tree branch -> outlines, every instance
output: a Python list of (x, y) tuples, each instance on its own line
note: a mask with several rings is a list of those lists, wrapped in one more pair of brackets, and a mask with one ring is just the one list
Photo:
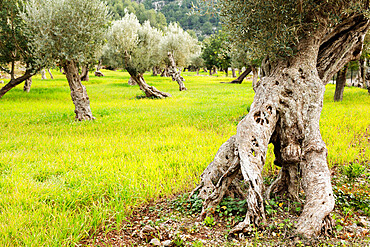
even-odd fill
[(360, 56), (362, 51), (364, 38), (370, 26), (370, 23), (368, 19), (362, 15), (355, 15), (346, 19), (340, 24), (326, 34), (320, 46), (317, 62), (317, 69), (320, 77), (325, 85), (327, 84), (331, 77), (335, 74), (346, 64), (350, 61), (358, 59)]

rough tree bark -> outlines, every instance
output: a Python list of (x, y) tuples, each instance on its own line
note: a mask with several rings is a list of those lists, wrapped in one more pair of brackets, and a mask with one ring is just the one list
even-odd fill
[(50, 69), (47, 70), (49, 74), (51, 79), (54, 79), (52, 72), (51, 73)]
[(90, 103), (85, 86), (81, 84), (81, 79), (77, 65), (74, 61), (65, 61), (63, 65), (64, 70), (66, 74), (67, 81), (68, 81), (71, 92), (71, 97), (73, 102), (75, 106), (75, 115), (76, 113), (75, 119), (79, 121), (90, 120), (95, 119), (92, 114), (90, 107)]
[[(332, 30), (326, 30), (319, 28), (311, 35), (300, 41), (297, 54), (290, 58), (271, 62), (266, 59), (263, 63), (263, 77), (256, 85), (255, 90), (256, 94), (248, 114), (238, 125), (236, 135), (223, 144), (217, 153), (213, 162), (206, 168), (201, 177), (201, 183), (193, 192), (200, 190), (199, 196), (204, 199), (201, 217), (211, 214), (224, 195), (238, 190), (241, 176), (247, 188), (247, 201), (248, 209), (245, 219), (230, 232), (251, 231), (251, 224), (256, 226), (265, 221), (264, 200), (271, 192), (284, 192), (292, 198), (299, 200), (298, 194), (300, 184), (306, 194), (305, 205), (296, 225), (295, 234), (299, 236), (311, 237), (319, 234), (322, 229), (326, 230), (331, 227), (330, 214), (334, 207), (334, 198), (331, 183), (330, 173), (326, 162), (327, 150), (320, 133), (319, 123), (323, 102), (325, 87), (331, 77), (342, 67), (347, 63), (360, 55), (364, 37), (369, 27), (369, 22), (361, 16), (353, 16)], [(275, 164), (281, 167), (278, 178), (263, 196), (264, 187), (262, 177), (262, 171), (266, 158), (267, 146), (270, 142), (274, 144)]]
[(29, 93), (31, 88), (32, 82), (32, 77), (29, 77), (29, 78), (25, 80), (23, 91), (24, 89), (24, 93), (25, 92)]
[(239, 75), (239, 77), (234, 80), (230, 82), (226, 82), (228, 83), (237, 84), (241, 84), (243, 81), (249, 74), (252, 70), (252, 66), (248, 66), (244, 72)]
[(88, 65), (82, 66), (81, 73), (81, 81), (89, 81), (89, 65), (87, 64)]
[(187, 89), (184, 84), (185, 79), (181, 76), (181, 72), (178, 71), (177, 68), (175, 60), (172, 53), (170, 52), (168, 52), (168, 58), (170, 62), (170, 64), (168, 67), (168, 73), (172, 78), (172, 80), (177, 82), (179, 86), (179, 91), (183, 91), (187, 90)]
[(346, 64), (342, 69), (338, 71), (336, 81), (336, 87), (334, 97), (334, 101), (338, 102), (343, 100), (343, 94), (346, 83), (346, 77), (348, 69), (348, 64)]

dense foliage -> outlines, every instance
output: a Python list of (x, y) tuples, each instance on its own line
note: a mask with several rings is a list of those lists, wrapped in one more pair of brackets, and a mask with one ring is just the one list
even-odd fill
[[(318, 1), (312, 0), (287, 1), (279, 0), (268, 1), (258, 0), (238, 0), (234, 1), (222, 0), (217, 2), (219, 3), (221, 19), (231, 34), (231, 38), (238, 43), (246, 43), (250, 50), (250, 53), (258, 57), (266, 55), (288, 56), (294, 54), (296, 46), (301, 39), (313, 33), (317, 26), (324, 25), (329, 27), (338, 23), (344, 18), (353, 13), (362, 13), (367, 12), (368, 1), (354, 0), (349, 1), (339, 0)], [(208, 4), (212, 5), (215, 0), (207, 0)]]
[(221, 31), (216, 34), (204, 40), (203, 46), (202, 57), (204, 61), (204, 65), (209, 69), (214, 67), (223, 69), (227, 69), (230, 65), (231, 58), (230, 57), (230, 51), (231, 45), (228, 41), (228, 37), (226, 33)]
[(22, 12), (22, 17), (26, 25), (27, 31), (32, 38), (30, 42), (34, 48), (34, 53), (38, 55), (39, 60), (51, 62), (57, 61), (63, 63), (64, 61), (87, 62), (96, 56), (97, 52), (101, 47), (104, 42), (109, 20), (108, 8), (99, 0), (93, 0), (89, 1), (83, 0), (31, 0), (27, 2), (24, 14)]

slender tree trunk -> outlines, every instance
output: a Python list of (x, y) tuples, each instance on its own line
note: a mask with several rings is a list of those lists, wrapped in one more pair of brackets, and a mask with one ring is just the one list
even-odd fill
[(100, 70), (102, 66), (102, 60), (99, 60), (99, 62), (97, 66), (96, 71), (100, 71)]
[(255, 88), (257, 84), (258, 78), (258, 72), (257, 68), (256, 68), (253, 66), (251, 66), (253, 74), (253, 78), (252, 82), (253, 88)]
[(232, 77), (235, 78), (236, 78), (236, 73), (235, 68), (232, 68)]
[(212, 70), (212, 68), (210, 68), (209, 71), (209, 75), (212, 76), (213, 75)]
[(76, 115), (75, 119), (79, 121), (87, 120), (91, 120), (95, 119), (92, 114), (90, 107), (90, 103), (85, 86), (81, 82), (81, 78), (79, 74), (78, 67), (74, 61), (66, 61), (63, 65), (64, 70), (66, 74), (66, 77), (68, 81), (71, 92), (71, 97), (73, 102), (75, 106), (75, 111)]
[(51, 73), (50, 69), (47, 70), (49, 74), (51, 79), (54, 79), (52, 72)]
[(11, 63), (11, 75), (10, 73), (11, 76), (11, 80), (14, 80), (15, 78), (15, 61), (14, 59)]
[(249, 74), (252, 70), (252, 66), (248, 66), (244, 72), (236, 79), (228, 83), (230, 83), (241, 84), (243, 81)]
[(89, 81), (89, 65), (87, 64), (86, 66), (82, 66), (81, 73), (81, 81)]
[(206, 74), (208, 71), (208, 70), (205, 66), (203, 69)]
[(334, 97), (334, 101), (342, 101), (343, 99), (343, 94), (346, 83), (346, 77), (348, 69), (348, 64), (346, 64), (339, 72), (338, 70), (336, 81), (336, 87)]
[(5, 86), (0, 89), (0, 99), (9, 91), (16, 86), (20, 84), (29, 78), (34, 74), (27, 70), (23, 76), (13, 79), (10, 80)]
[(197, 68), (196, 70), (197, 74), (195, 75), (199, 76), (199, 70), (201, 69)]
[(358, 73), (359, 78), (359, 82), (362, 88), (366, 88), (366, 59), (362, 57), (360, 57), (359, 62), (359, 75)]
[(179, 86), (179, 91), (183, 91), (187, 90), (184, 83), (185, 79), (181, 76), (181, 71), (180, 73), (177, 69), (175, 60), (171, 52), (168, 52), (168, 56), (170, 63), (170, 64), (168, 67), (168, 73), (172, 78), (172, 80), (177, 82)]
[(228, 77), (228, 68), (225, 69), (226, 77)]
[(153, 76), (157, 76), (158, 74), (157, 67), (155, 66), (153, 66), (152, 71), (153, 73), (152, 74)]
[(27, 93), (30, 92), (31, 87), (32, 83), (32, 77), (29, 77), (29, 78), (25, 80), (24, 87), (23, 89), (25, 93), (26, 91)]
[(43, 80), (47, 79), (45, 69), (43, 69), (41, 70), (41, 74), (42, 80)]

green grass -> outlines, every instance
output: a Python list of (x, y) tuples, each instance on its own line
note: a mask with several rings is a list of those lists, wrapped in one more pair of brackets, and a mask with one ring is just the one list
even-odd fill
[[(203, 170), (212, 160), (220, 145), (236, 132), (237, 120), (247, 113), (247, 108), (252, 102), (254, 93), (250, 81), (240, 85), (220, 84), (219, 81), (232, 80), (224, 77), (191, 76), (195, 73), (185, 73), (187, 91), (179, 93), (177, 84), (168, 78), (145, 76), (148, 82), (163, 91), (171, 93), (174, 97), (161, 100), (135, 99), (142, 94), (137, 85), (133, 87), (127, 85), (128, 73), (104, 71), (107, 76), (103, 78), (90, 77), (90, 82), (85, 82), (91, 102), (91, 107), (96, 120), (89, 122), (74, 122), (74, 106), (70, 98), (68, 85), (64, 76), (54, 71), (55, 80), (41, 80), (39, 76), (34, 77), (31, 93), (24, 93), (21, 87), (15, 88), (0, 100), (0, 246), (57, 246), (72, 245), (104, 224), (109, 228), (113, 219), (120, 223), (134, 206), (149, 200), (170, 195), (193, 188)], [(369, 161), (370, 153), (368, 137), (365, 133), (370, 131), (370, 98), (365, 90), (354, 88), (346, 88), (343, 103), (333, 103), (334, 86), (328, 84), (321, 124), (322, 133), (329, 150), (329, 165)], [(273, 160), (270, 149), (266, 167), (270, 167)]]

